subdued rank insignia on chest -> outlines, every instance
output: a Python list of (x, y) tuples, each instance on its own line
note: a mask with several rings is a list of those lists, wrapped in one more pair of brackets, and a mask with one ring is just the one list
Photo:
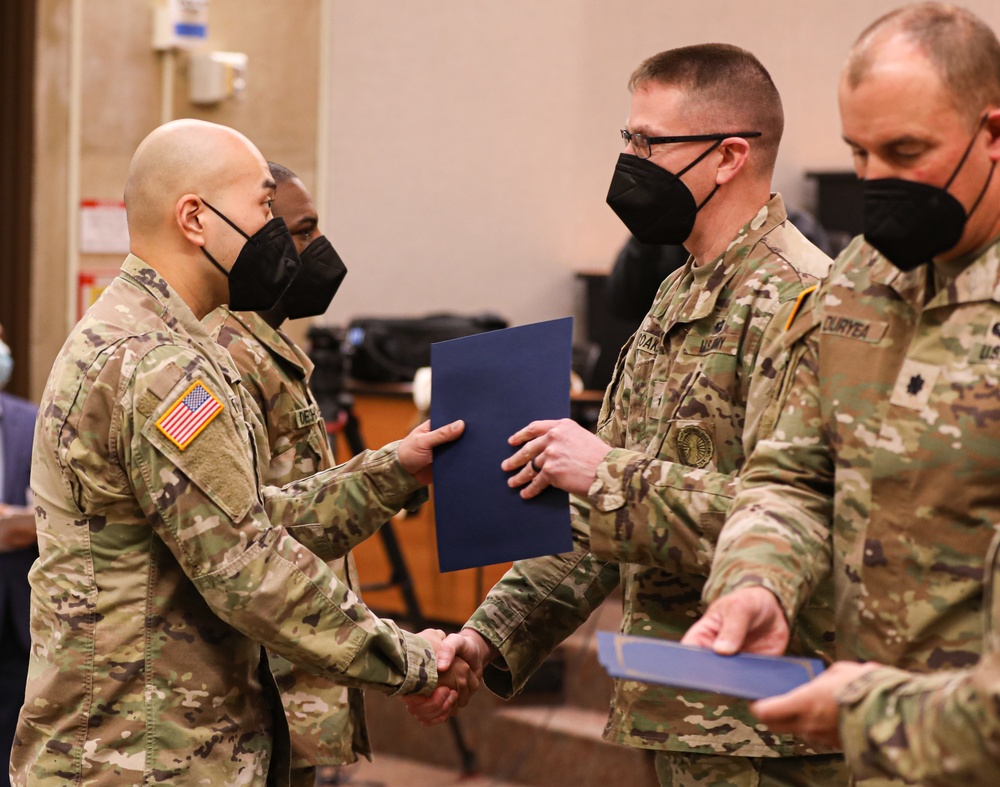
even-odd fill
[(714, 455), (714, 446), (711, 438), (707, 431), (700, 426), (690, 425), (681, 428), (677, 433), (676, 444), (679, 457), (683, 463), (689, 466), (699, 468), (706, 466)]
[(182, 451), (195, 439), (224, 408), (222, 403), (201, 381), (196, 381), (185, 392), (156, 422), (158, 429)]
[(906, 360), (898, 377), (890, 400), (892, 404), (914, 410), (922, 410), (927, 404), (940, 372), (940, 368), (932, 365), (912, 360)]

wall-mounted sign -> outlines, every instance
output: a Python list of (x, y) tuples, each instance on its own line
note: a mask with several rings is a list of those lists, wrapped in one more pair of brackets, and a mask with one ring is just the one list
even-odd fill
[(94, 254), (126, 254), (129, 250), (129, 239), (124, 202), (119, 200), (86, 199), (80, 202), (80, 252)]
[(116, 277), (119, 271), (115, 270), (85, 270), (79, 272), (77, 290), (77, 321), (81, 318), (86, 310), (94, 303), (104, 290)]

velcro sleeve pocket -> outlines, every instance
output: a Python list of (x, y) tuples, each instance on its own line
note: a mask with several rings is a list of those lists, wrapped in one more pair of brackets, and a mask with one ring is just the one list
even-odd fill
[[(177, 382), (141, 428), (142, 437), (185, 478), (195, 485), (233, 522), (242, 521), (259, 497), (249, 438), (241, 413), (235, 413), (231, 400), (218, 381), (202, 376), (185, 376)], [(198, 415), (188, 415), (198, 432), (193, 437), (165, 419), (178, 407), (182, 407), (185, 396), (199, 383), (222, 407), (203, 425), (198, 425)], [(155, 476), (151, 483), (157, 484)]]

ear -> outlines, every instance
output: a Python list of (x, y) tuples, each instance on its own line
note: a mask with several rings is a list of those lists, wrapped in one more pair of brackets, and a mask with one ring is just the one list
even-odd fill
[(747, 140), (739, 137), (731, 137), (724, 140), (718, 149), (722, 155), (722, 160), (716, 174), (716, 184), (721, 185), (733, 180), (746, 164), (749, 156), (750, 144)]
[(990, 154), (990, 158), (994, 161), (1000, 161), (1000, 108), (995, 107), (987, 110), (986, 115), (985, 129), (989, 135), (988, 148)]
[(200, 199), (195, 194), (186, 194), (179, 198), (175, 205), (175, 220), (183, 236), (192, 243), (199, 246), (205, 246), (204, 226), (201, 220), (204, 207)]

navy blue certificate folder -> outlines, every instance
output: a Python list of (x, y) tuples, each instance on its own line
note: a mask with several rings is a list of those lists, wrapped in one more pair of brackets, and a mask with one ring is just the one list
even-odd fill
[(818, 659), (750, 654), (721, 656), (709, 649), (682, 645), (672, 641), (603, 632), (598, 632), (598, 659), (611, 675), (618, 678), (725, 694), (748, 699), (758, 699), (782, 694), (812, 679), (824, 670), (823, 662)]
[(433, 428), (461, 419), (466, 422), (465, 433), (456, 441), (434, 449), (433, 488), (439, 568), (443, 572), (569, 551), (572, 547), (568, 493), (550, 487), (531, 500), (520, 499), (519, 490), (507, 487), (508, 474), (501, 469), (501, 462), (516, 451), (506, 440), (533, 420), (569, 418), (572, 317), (488, 332), (431, 345), (432, 390), (430, 414)]

